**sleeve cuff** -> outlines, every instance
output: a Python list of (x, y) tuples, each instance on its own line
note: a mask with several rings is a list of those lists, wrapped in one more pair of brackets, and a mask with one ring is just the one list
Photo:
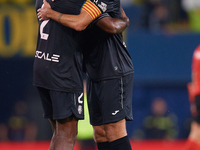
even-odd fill
[(105, 17), (109, 17), (111, 16), (107, 13), (104, 13), (102, 14), (92, 22), (94, 24), (98, 22), (100, 20)]

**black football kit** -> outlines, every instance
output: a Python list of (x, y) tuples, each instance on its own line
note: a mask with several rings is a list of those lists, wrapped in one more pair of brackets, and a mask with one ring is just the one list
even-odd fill
[(112, 2), (109, 0), (94, 0), (92, 1), (98, 5), (96, 6), (103, 6), (106, 11), (89, 26), (85, 32), (83, 43), (83, 53), (86, 72), (88, 76), (87, 81), (87, 96), (90, 115), (90, 121), (92, 125), (100, 125), (104, 124), (118, 121), (124, 119), (129, 120), (133, 120), (132, 111), (132, 99), (133, 77), (133, 66), (131, 58), (126, 48), (125, 42), (123, 40), (122, 34), (111, 34), (107, 33), (99, 28), (95, 23), (96, 22), (105, 17), (110, 16), (114, 18), (122, 18), (120, 0), (112, 0), (113, 7), (107, 8), (107, 1)]
[[(82, 74), (82, 51), (79, 44), (82, 36), (82, 32), (78, 32), (70, 28), (64, 26), (55, 21), (50, 19), (51, 20), (40, 21), (38, 20), (39, 25), (37, 46), (34, 63), (33, 76), (33, 83), (37, 88), (39, 92), (41, 99), (44, 112), (44, 117), (54, 119), (64, 119), (69, 117), (73, 115), (78, 119), (83, 119), (84, 117), (83, 87)], [(48, 0), (53, 10), (63, 13), (76, 15), (79, 14), (84, 0), (57, 0), (54, 2)], [(36, 10), (42, 7), (43, 3), (43, 0), (36, 0)]]
[[(121, 10), (120, 1), (118, 0), (112, 0), (113, 3), (111, 8), (107, 8), (106, 12), (104, 13), (98, 18), (93, 22), (92, 27), (88, 27), (88, 28), (85, 32), (83, 43), (84, 51), (83, 50), (85, 66), (87, 71), (87, 73), (91, 80), (96, 81), (114, 78), (132, 73), (133, 73), (133, 66), (131, 58), (126, 48), (125, 42), (123, 40), (122, 33), (118, 34), (111, 34), (107, 33), (98, 27), (95, 23), (99, 20), (104, 17), (110, 16), (114, 18), (121, 18)], [(105, 6), (107, 1), (110, 2), (110, 0), (98, 0), (98, 4), (105, 3)]]
[[(39, 28), (37, 46), (34, 63), (34, 72), (33, 70), (34, 75), (33, 80), (34, 85), (37, 86), (52, 90), (68, 92), (83, 92), (82, 71), (82, 52), (79, 46), (80, 41), (82, 32), (78, 32), (70, 28), (64, 26), (55, 21), (50, 19), (51, 20), (39, 21)], [(54, 2), (48, 0), (52, 8), (56, 11), (67, 14), (72, 14), (76, 15), (80, 13), (81, 7), (85, 0), (57, 0)], [(43, 3), (43, 0), (36, 0), (36, 10), (42, 7)]]

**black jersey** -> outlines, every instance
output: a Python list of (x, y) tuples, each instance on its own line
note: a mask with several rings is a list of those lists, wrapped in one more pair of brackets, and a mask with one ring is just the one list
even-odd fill
[[(83, 46), (84, 48), (83, 53), (86, 70), (87, 73), (90, 78), (95, 81), (114, 78), (125, 75), (131, 73), (133, 73), (133, 66), (131, 58), (126, 48), (126, 46), (123, 40), (122, 34), (111, 34), (107, 33), (102, 30), (97, 26), (94, 24), (93, 26), (87, 29), (85, 33)], [(120, 18), (121, 16), (121, 9), (120, 0), (113, 0), (114, 5), (113, 6), (111, 10), (107, 10), (107, 13), (105, 13), (99, 17), (96, 21), (97, 21), (102, 18), (109, 15), (112, 17), (116, 18)], [(102, 0), (98, 0), (98, 2), (100, 1)]]
[[(81, 38), (82, 32), (78, 32), (70, 28), (68, 28), (60, 24), (55, 21), (50, 19), (45, 21), (39, 21), (39, 26), (37, 46), (34, 63), (34, 70), (33, 85), (41, 87), (48, 89), (69, 92), (82, 92), (83, 87), (82, 83), (82, 53), (81, 49), (79, 45)], [(67, 14), (74, 14), (76, 15), (80, 13), (80, 9), (84, 1), (85, 0), (57, 0), (54, 2), (48, 0), (52, 8), (56, 11)], [(43, 3), (43, 0), (36, 0), (36, 10), (42, 7)]]

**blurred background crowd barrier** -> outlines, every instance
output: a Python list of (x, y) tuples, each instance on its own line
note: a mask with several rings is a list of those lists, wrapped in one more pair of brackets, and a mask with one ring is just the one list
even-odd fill
[[(125, 11), (130, 20), (130, 25), (125, 33), (125, 37), (128, 49), (133, 60), (135, 70), (134, 75), (133, 102), (133, 109), (134, 121), (128, 122), (127, 127), (129, 138), (134, 140), (145, 139), (186, 139), (190, 129), (191, 116), (186, 85), (191, 79), (191, 69), (192, 55), (194, 50), (200, 43), (200, 1), (194, 0), (122, 0), (122, 4)], [(39, 96), (35, 88), (32, 84), (32, 77), (33, 63), (37, 38), (37, 23), (35, 7), (35, 0), (0, 0), (0, 96), (0, 141), (29, 140), (50, 140), (51, 136), (51, 128), (47, 120), (42, 117), (43, 112)], [(153, 124), (156, 115), (158, 114), (161, 124)], [(162, 110), (156, 109), (162, 107)]]

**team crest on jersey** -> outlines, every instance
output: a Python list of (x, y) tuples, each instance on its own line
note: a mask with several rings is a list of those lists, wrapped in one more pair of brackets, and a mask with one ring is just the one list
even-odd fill
[(118, 67), (116, 66), (114, 66), (114, 70), (117, 71), (118, 69)]
[(98, 0), (94, 0), (94, 1), (97, 5), (98, 1)]
[(83, 109), (81, 104), (80, 106), (79, 104), (78, 109), (78, 113), (81, 114), (82, 114)]
[(107, 9), (107, 4), (106, 4), (102, 2), (100, 3), (102, 4), (98, 4), (98, 8), (99, 6), (104, 13)]

